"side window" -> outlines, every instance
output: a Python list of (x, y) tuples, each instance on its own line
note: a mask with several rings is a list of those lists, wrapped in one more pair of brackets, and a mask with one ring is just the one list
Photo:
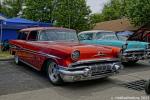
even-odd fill
[(79, 35), (79, 40), (92, 40), (93, 38), (93, 33), (84, 33)]
[(118, 40), (117, 37), (110, 35), (105, 35), (107, 36), (103, 36), (102, 39), (109, 40)]
[(18, 38), (16, 39), (22, 40), (26, 40), (27, 38), (28, 32), (19, 32)]
[(85, 40), (84, 35), (85, 34), (80, 34), (78, 37), (80, 41)]
[(44, 32), (46, 31), (42, 31), (39, 35), (38, 40), (41, 41), (48, 41), (49, 39), (48, 35)]
[(37, 40), (38, 32), (39, 31), (32, 31), (29, 33), (28, 40), (31, 41), (36, 41)]

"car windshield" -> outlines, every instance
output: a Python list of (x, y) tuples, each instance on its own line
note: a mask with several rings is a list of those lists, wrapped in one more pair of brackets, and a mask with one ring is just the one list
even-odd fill
[(117, 35), (119, 40), (126, 41), (127, 41), (128, 37), (123, 35)]
[(78, 40), (77, 35), (75, 31), (67, 30), (43, 30), (45, 31), (41, 31), (39, 37), (39, 41), (67, 41), (78, 42)]
[(118, 39), (115, 33), (111, 32), (98, 32), (96, 35), (96, 39), (101, 40), (118, 40)]

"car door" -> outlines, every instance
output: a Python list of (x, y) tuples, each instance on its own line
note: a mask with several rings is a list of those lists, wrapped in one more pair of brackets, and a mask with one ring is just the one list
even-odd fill
[(37, 52), (38, 51), (36, 46), (34, 44), (35, 41), (36, 43), (38, 35), (38, 31), (31, 31), (28, 35), (27, 40), (23, 46), (25, 48), (24, 52), (25, 56), (25, 61), (29, 64), (35, 67), (37, 65), (35, 64), (39, 62), (36, 62), (36, 58)]
[(29, 32), (19, 32), (18, 35), (19, 33), (17, 40), (18, 41), (19, 41), (16, 46), (17, 48), (17, 55), (19, 56), (20, 60), (25, 61), (26, 61), (26, 55), (24, 51), (25, 51), (24, 45), (26, 44), (26, 40)]

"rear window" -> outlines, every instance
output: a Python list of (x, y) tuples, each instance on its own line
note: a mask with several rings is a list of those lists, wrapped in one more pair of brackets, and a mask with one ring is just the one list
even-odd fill
[(26, 40), (27, 38), (28, 32), (19, 32), (18, 38), (16, 39), (22, 40)]

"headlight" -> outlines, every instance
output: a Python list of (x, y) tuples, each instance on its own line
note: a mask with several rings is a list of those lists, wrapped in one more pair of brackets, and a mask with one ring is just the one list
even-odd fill
[(150, 49), (150, 44), (148, 44), (147, 47), (147, 49)]
[(80, 51), (76, 50), (73, 52), (72, 52), (71, 56), (72, 60), (76, 61), (77, 60), (80, 58)]
[(127, 49), (128, 44), (127, 43), (123, 45), (122, 44), (122, 48), (123, 50)]

